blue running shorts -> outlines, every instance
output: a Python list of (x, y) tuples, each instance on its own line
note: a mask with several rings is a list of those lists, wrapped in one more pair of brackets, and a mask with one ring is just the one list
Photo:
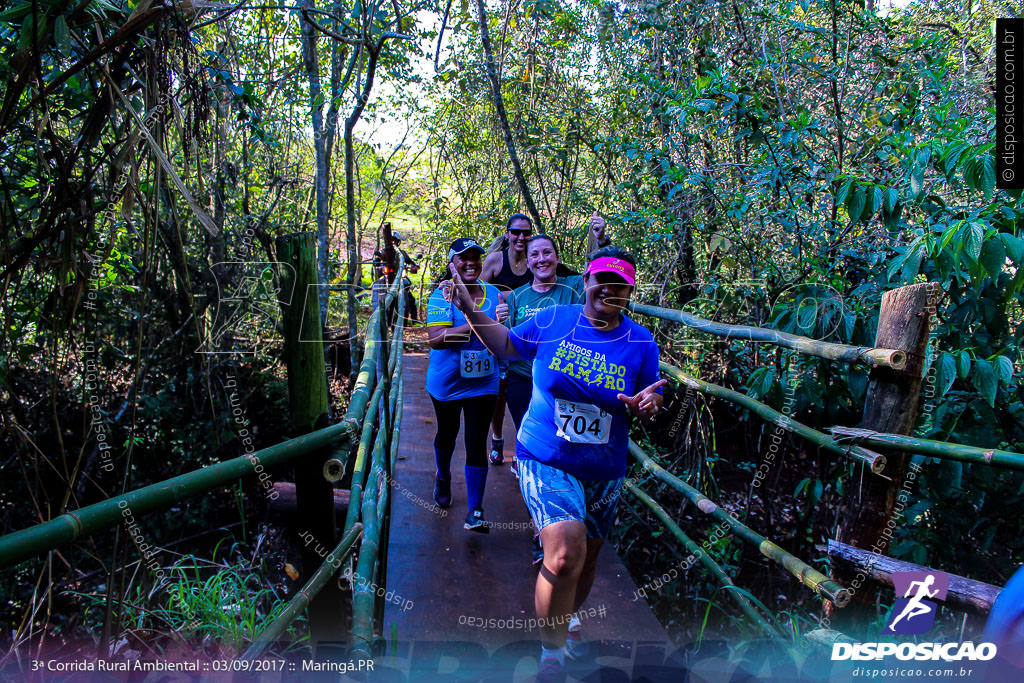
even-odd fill
[(557, 522), (572, 520), (584, 522), (588, 538), (606, 538), (613, 523), (624, 478), (608, 480), (581, 480), (559, 469), (529, 458), (519, 456), (518, 443), (516, 462), (521, 493), (535, 525), (540, 529)]

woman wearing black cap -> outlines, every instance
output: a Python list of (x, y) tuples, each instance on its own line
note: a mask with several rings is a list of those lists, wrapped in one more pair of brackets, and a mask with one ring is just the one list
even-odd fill
[[(426, 387), (435, 408), (437, 428), (434, 444), (436, 466), (434, 500), (441, 508), (451, 505), (451, 461), (460, 424), (460, 414), (464, 414), (466, 458), (465, 471), (468, 511), (464, 526), (468, 530), (487, 533), (482, 504), (487, 475), (486, 437), (498, 390), (498, 372), (496, 360), (470, 328), (461, 310), (452, 305), (446, 296), (450, 291), (450, 281), (432, 293), (427, 308), (428, 343), (431, 348)], [(460, 238), (453, 242), (448, 252), (449, 267), (461, 277), (473, 309), (493, 321), (500, 298), (497, 288), (480, 279), (482, 247), (472, 238)]]

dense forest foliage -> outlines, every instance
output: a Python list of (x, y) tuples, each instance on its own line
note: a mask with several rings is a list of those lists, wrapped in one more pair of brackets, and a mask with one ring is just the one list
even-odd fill
[[(850, 0), (580, 0), (536, 0), (224, 4), (193, 0), (13, 0), (0, 14), (0, 174), (0, 278), (1, 528), (5, 534), (113, 495), (243, 453), (232, 408), (241, 404), (258, 449), (288, 437), (274, 270), (276, 236), (307, 230), (317, 233), (322, 320), (344, 352), (357, 358), (373, 255), (384, 219), (406, 234), (406, 249), (425, 264), (416, 291), (422, 302), (454, 236), (494, 238), (512, 212), (527, 211), (560, 242), (565, 262), (583, 264), (589, 215), (606, 215), (612, 239), (637, 255), (642, 276), (635, 298), (721, 321), (762, 326), (848, 344), (873, 346), (881, 295), (900, 284), (938, 282), (918, 436), (991, 448), (1024, 449), (1024, 385), (1020, 382), (1024, 308), (1024, 211), (1019, 192), (995, 189), (992, 19), (1021, 15), (1011, 0), (935, 0), (894, 8)], [(141, 630), (193, 645), (241, 647), (287, 590), (282, 533), (269, 524), (254, 486), (245, 484), (145, 519), (147, 535), (162, 548), (175, 591), (155, 591), (124, 531), (116, 531), (10, 569), (0, 577), (0, 611), (10, 646), (96, 639), (139, 648)], [(835, 536), (840, 497), (865, 475), (859, 467), (788, 436), (764, 490), (755, 494), (749, 483), (774, 428), (723, 401), (677, 396), (667, 410), (677, 425), (637, 433), (679, 473), (788, 550), (825, 570), (824, 539)], [(1024, 557), (1024, 481), (1019, 472), (927, 459), (926, 468), (889, 551), (896, 557), (1002, 586)], [(860, 424), (868, 370), (644, 319), (657, 332), (663, 358), (706, 380), (738, 389), (816, 428)], [(814, 627), (821, 601), (783, 574), (765, 573), (757, 552), (725, 537), (714, 544), (713, 557), (792, 631)], [(714, 628), (751, 630), (697, 567), (657, 592), (657, 612), (679, 637), (697, 638), (714, 603)], [(638, 541), (633, 527), (660, 528), (647, 513), (627, 503), (620, 514), (619, 549), (640, 585), (677, 561), (670, 543)], [(332, 410), (345, 407), (349, 364), (339, 361), (332, 378)], [(651, 485), (668, 509), (683, 510), (679, 494)], [(681, 513), (698, 537), (709, 527), (697, 514)]]

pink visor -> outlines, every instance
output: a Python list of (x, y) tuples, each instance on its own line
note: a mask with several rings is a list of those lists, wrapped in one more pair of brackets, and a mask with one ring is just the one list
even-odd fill
[(635, 268), (628, 262), (622, 259), (607, 256), (594, 259), (586, 268), (585, 274), (608, 273), (613, 273), (624, 279), (626, 283), (632, 286), (635, 285)]

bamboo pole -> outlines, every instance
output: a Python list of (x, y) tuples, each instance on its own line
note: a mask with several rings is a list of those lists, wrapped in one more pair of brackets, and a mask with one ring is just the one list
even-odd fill
[(16, 565), (30, 558), (118, 524), (125, 519), (124, 512), (136, 517), (165, 508), (184, 499), (233, 482), (241, 478), (253, 475), (257, 464), (267, 469), (286, 463), (309, 452), (325, 447), (339, 440), (352, 438), (358, 426), (358, 421), (347, 419), (337, 424), (275, 445), (250, 454), (215, 464), (66, 513), (46, 522), (0, 537), (0, 569)]
[(700, 511), (729, 526), (735, 534), (748, 543), (757, 546), (762, 555), (783, 567), (803, 584), (834, 603), (838, 607), (844, 607), (850, 600), (849, 591), (799, 559), (737, 520), (721, 508), (714, 502), (663, 468), (650, 456), (631, 440), (629, 444), (629, 451), (645, 468), (662, 481), (683, 493)]
[(906, 353), (898, 349), (854, 346), (817, 340), (772, 329), (710, 321), (685, 312), (646, 304), (631, 303), (630, 308), (634, 312), (683, 324), (694, 329), (731, 339), (773, 343), (806, 354), (828, 359), (868, 365), (874, 367), (879, 366), (899, 370), (905, 367), (907, 360)]
[[(346, 416), (353, 414), (363, 415), (375, 385), (377, 360), (381, 345), (376, 331), (379, 327), (379, 318), (390, 304), (393, 298), (398, 296), (400, 279), (396, 277), (396, 282), (391, 285), (385, 298), (371, 314), (367, 328), (368, 333), (361, 362), (358, 371), (356, 384), (351, 396)], [(404, 268), (404, 256), (400, 263), (400, 274)]]
[(663, 508), (646, 493), (629, 481), (625, 481), (625, 488), (649, 507), (675, 538), (684, 544), (690, 554), (687, 558), (687, 562), (698, 559), (716, 579), (725, 590), (734, 600), (747, 617), (765, 632), (778, 638), (781, 634), (757, 612), (745, 596), (741, 594), (731, 579), (712, 558), (688, 536), (683, 531), (675, 521), (670, 518)]
[(364, 526), (365, 532), (360, 548), (354, 580), (352, 607), (352, 652), (354, 657), (370, 658), (373, 628), (373, 616), (375, 608), (375, 586), (372, 587), (380, 544), (380, 536), (381, 526), (378, 514), (378, 503), (386, 492), (388, 486), (381, 462), (384, 456), (387, 436), (386, 430), (382, 429), (377, 432), (372, 455), (373, 462), (365, 491), (373, 495), (363, 495), (360, 517)]
[(844, 643), (855, 644), (859, 642), (838, 631), (827, 629), (815, 629), (804, 634), (803, 639), (810, 644), (822, 648), (831, 653), (832, 647), (835, 643)]
[(797, 434), (829, 452), (863, 461), (877, 474), (884, 470), (886, 458), (880, 454), (855, 445), (843, 445), (836, 440), (823, 433), (801, 423), (744, 394), (685, 375), (682, 370), (665, 362), (660, 362), (661, 370), (677, 382), (700, 392), (716, 396), (739, 404), (763, 418), (764, 420), (790, 432)]
[[(361, 497), (360, 518), (366, 531), (360, 549), (352, 600), (352, 632), (353, 650), (369, 658), (375, 625), (382, 614), (383, 602), (372, 588), (386, 586), (386, 573), (390, 499), (390, 469), (392, 450), (397, 449), (397, 435), (387, 420), (388, 415), (397, 418), (403, 385), (401, 375), (403, 368), (404, 324), (404, 320), (396, 323), (393, 347), (394, 352), (389, 363), (389, 372), (382, 380), (381, 385), (395, 390), (389, 390), (384, 411), (374, 439), (369, 478)], [(400, 302), (398, 309), (400, 319), (404, 309)], [(371, 408), (377, 409), (377, 398)]]
[[(398, 342), (395, 353), (389, 361), (388, 374), (377, 386), (367, 402), (368, 407), (356, 453), (350, 489), (351, 493), (349, 506), (344, 527), (346, 529), (351, 527), (359, 517), (362, 501), (362, 494), (367, 471), (367, 454), (371, 452), (375, 430), (373, 425), (377, 419), (383, 394), (389, 386), (393, 386), (395, 375), (400, 376), (401, 369), (399, 358), (403, 345), (401, 341), (404, 333), (404, 320), (396, 325), (395, 337)], [(385, 310), (385, 305), (379, 305), (375, 314)], [(374, 335), (373, 340), (374, 349), (380, 347)], [(377, 330), (376, 325), (371, 317), (371, 330)], [(341, 466), (344, 470), (344, 465), (340, 463), (334, 467)], [(374, 376), (376, 372), (371, 372), (369, 376)], [(396, 278), (396, 282), (400, 282), (400, 278)], [(401, 263), (404, 265), (404, 256)]]
[[(252, 453), (202, 468), (66, 513), (47, 521), (0, 537), (0, 569), (16, 565), (26, 560), (120, 523), (126, 509), (135, 518), (168, 507), (186, 498), (200, 494), (254, 474), (257, 464), (267, 469), (286, 463), (308, 452), (353, 439), (363, 420), (374, 382), (374, 369), (376, 362), (376, 348), (368, 346), (364, 351), (357, 382), (345, 416), (339, 423)], [(397, 288), (393, 287), (388, 296), (396, 295)]]
[(385, 384), (380, 382), (372, 395), (367, 410), (356, 452), (350, 489), (350, 497), (348, 510), (343, 528), (348, 530), (358, 521), (362, 504), (364, 485), (367, 472), (367, 454), (371, 453), (375, 431), (374, 423), (378, 413), (380, 400), (384, 390)]
[(1024, 454), (1004, 450), (984, 448), (879, 432), (866, 429), (837, 426), (830, 429), (833, 436), (839, 440), (930, 456), (945, 459), (957, 460), (963, 462), (988, 465), (1020, 471), (1024, 471)]
[(312, 576), (292, 598), (275, 620), (265, 627), (246, 651), (240, 656), (240, 660), (251, 660), (256, 658), (269, 646), (278, 640), (292, 622), (305, 610), (312, 600), (324, 587), (353, 553), (356, 541), (362, 536), (362, 524), (356, 524), (345, 535)]
[[(399, 443), (399, 434), (404, 405), (404, 379), (403, 374), (404, 358), (405, 300), (404, 292), (400, 290), (397, 309), (396, 324), (392, 347), (393, 351), (389, 373), (391, 380), (389, 395), (391, 399), (390, 423), (381, 425), (387, 436), (386, 440), (388, 451), (387, 456), (382, 462), (385, 477), (384, 504), (378, 503), (378, 516), (381, 529), (381, 545), (383, 552), (379, 554), (375, 574), (377, 586), (387, 586), (388, 551), (390, 538), (390, 524), (392, 499), (390, 487), (393, 481)], [(386, 602), (382, 596), (378, 596), (375, 603), (374, 624), (383, 625)], [(404, 253), (400, 258), (400, 272), (404, 262)]]

